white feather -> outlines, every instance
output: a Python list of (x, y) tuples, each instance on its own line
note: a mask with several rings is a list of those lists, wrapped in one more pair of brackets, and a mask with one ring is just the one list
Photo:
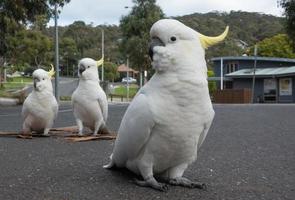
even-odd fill
[[(207, 134), (214, 116), (214, 113), (209, 94), (207, 78), (207, 69), (204, 56), (204, 50), (201, 46), (198, 33), (175, 20), (161, 20), (154, 24), (151, 30), (151, 38), (158, 37), (166, 46), (158, 46), (153, 49), (154, 54), (153, 59), (153, 66), (156, 72), (151, 79), (139, 92), (131, 103), (124, 116), (119, 129), (113, 153), (111, 157), (111, 163), (108, 167), (115, 165), (119, 167), (126, 167), (132, 171), (141, 175), (145, 178), (155, 174), (168, 174), (168, 178), (174, 178), (182, 175), (187, 166), (196, 159), (198, 149), (203, 142)], [(175, 42), (169, 40), (171, 36), (175, 36), (178, 40)]]
[[(104, 128), (107, 120), (108, 112), (108, 107), (107, 98), (105, 93), (102, 89), (99, 84), (98, 72), (96, 63), (93, 59), (87, 58), (83, 58), (79, 63), (79, 69), (84, 65), (85, 69), (80, 76), (79, 84), (72, 96), (72, 102), (74, 115), (77, 121), (81, 121), (82, 125), (91, 129), (96, 134), (102, 128)], [(82, 134), (81, 129), (84, 127), (79, 127), (79, 134)], [(77, 122), (79, 126), (79, 122)]]
[(58, 105), (56, 100), (53, 95), (52, 84), (47, 72), (41, 69), (39, 69), (34, 71), (33, 76), (34, 82), (36, 82), (32, 92), (29, 95), (24, 102), (22, 110), (23, 124), (23, 132), (38, 131), (36, 132), (44, 131), (44, 134), (48, 134), (49, 129), (52, 127), (54, 120), (57, 116), (58, 110)]

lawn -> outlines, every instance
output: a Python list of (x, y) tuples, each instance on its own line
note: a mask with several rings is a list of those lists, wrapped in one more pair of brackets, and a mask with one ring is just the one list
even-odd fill
[(16, 77), (12, 78), (8, 78), (6, 83), (2, 84), (4, 85), (4, 89), (7, 90), (15, 90), (20, 89), (26, 86), (27, 84), (32, 83), (32, 78), (26, 77)]
[[(121, 86), (116, 86), (114, 90), (114, 94), (119, 95), (127, 96), (127, 89), (126, 85), (119, 85)], [(130, 84), (129, 89), (129, 97), (134, 97), (137, 92), (139, 88), (138, 85), (132, 84)]]

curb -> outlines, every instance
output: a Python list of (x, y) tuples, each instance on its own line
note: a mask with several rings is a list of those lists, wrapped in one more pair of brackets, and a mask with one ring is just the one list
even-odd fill
[(15, 98), (6, 98), (0, 97), (0, 106), (14, 106), (19, 104), (19, 100)]

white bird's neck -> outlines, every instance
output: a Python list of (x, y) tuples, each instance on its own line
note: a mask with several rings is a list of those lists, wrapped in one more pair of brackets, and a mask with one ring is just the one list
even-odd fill
[(100, 86), (99, 83), (100, 82), (99, 79), (80, 79), (79, 82), (79, 87), (81, 87), (85, 89), (90, 88), (93, 86), (96, 86), (94, 87)]
[(51, 90), (45, 90), (39, 91), (33, 90), (32, 93), (40, 99), (45, 99), (51, 96), (53, 96), (53, 91)]

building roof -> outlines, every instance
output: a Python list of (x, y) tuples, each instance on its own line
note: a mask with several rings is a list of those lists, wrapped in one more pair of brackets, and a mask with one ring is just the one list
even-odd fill
[(233, 61), (242, 60), (249, 60), (254, 61), (256, 57), (257, 61), (265, 61), (278, 62), (282, 62), (295, 63), (295, 59), (283, 58), (267, 57), (262, 57), (246, 56), (227, 56), (229, 57), (216, 57), (211, 59), (211, 61), (220, 61), (221, 59), (221, 58), (225, 61), (226, 60), (235, 60)]
[(117, 69), (118, 72), (125, 72), (129, 71), (130, 72), (137, 73), (139, 72), (135, 70), (129, 67), (129, 68), (124, 64), (123, 64), (117, 67)]
[[(271, 77), (282, 76), (295, 75), (295, 66), (290, 66), (292, 67), (285, 67), (267, 68), (257, 68), (255, 72), (255, 76), (260, 77)], [(249, 78), (253, 76), (253, 68), (249, 69), (244, 69), (233, 72), (225, 75), (226, 77), (239, 78)]]

